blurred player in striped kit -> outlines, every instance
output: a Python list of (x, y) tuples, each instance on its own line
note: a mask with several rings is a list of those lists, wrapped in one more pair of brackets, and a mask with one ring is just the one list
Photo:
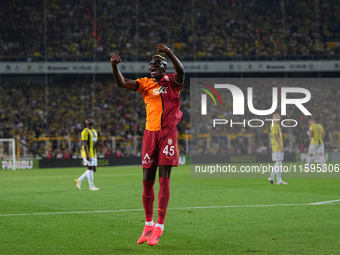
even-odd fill
[(305, 171), (308, 171), (310, 163), (315, 160), (316, 153), (319, 158), (321, 162), (323, 170), (325, 167), (326, 169), (326, 161), (324, 153), (324, 144), (323, 140), (325, 136), (324, 128), (321, 124), (317, 123), (312, 119), (313, 120), (309, 120), (309, 125), (310, 127), (308, 131), (307, 129), (307, 135), (312, 138), (311, 139), (309, 147), (308, 152), (305, 168)]
[(274, 161), (275, 162), (273, 171), (272, 171), (270, 176), (268, 179), (271, 184), (275, 184), (275, 176), (276, 174), (277, 184), (289, 184), (281, 179), (282, 165), (285, 150), (283, 146), (283, 141), (281, 129), (279, 123), (280, 125), (280, 116), (278, 113), (274, 113), (273, 116), (274, 121), (270, 129), (270, 133), (272, 149), (272, 161)]
[(89, 187), (91, 191), (96, 191), (100, 188), (95, 187), (93, 181), (94, 177), (94, 172), (96, 172), (97, 162), (97, 144), (98, 136), (96, 131), (93, 127), (94, 123), (91, 119), (86, 119), (84, 123), (85, 127), (81, 133), (82, 144), (82, 148), (81, 153), (83, 158), (83, 162), (87, 169), (79, 178), (75, 179), (76, 187), (81, 191), (81, 184), (83, 180), (88, 179)]

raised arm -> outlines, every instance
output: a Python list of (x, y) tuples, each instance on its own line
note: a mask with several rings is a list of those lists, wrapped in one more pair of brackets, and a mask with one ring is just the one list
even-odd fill
[(162, 43), (161, 43), (156, 46), (157, 51), (161, 52), (165, 52), (171, 60), (175, 70), (175, 74), (174, 77), (175, 81), (181, 84), (184, 82), (184, 69), (180, 61), (172, 51), (171, 49)]
[(111, 64), (114, 77), (118, 85), (118, 86), (126, 88), (130, 90), (136, 91), (138, 88), (138, 84), (136, 81), (124, 78), (124, 77), (120, 71), (119, 70), (117, 65), (122, 61), (119, 55), (113, 55), (111, 58), (110, 62)]

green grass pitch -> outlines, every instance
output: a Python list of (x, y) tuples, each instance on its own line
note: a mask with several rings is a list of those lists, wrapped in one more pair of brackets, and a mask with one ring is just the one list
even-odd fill
[[(83, 168), (22, 170), (12, 171), (0, 171), (0, 254), (161, 254), (339, 254), (340, 240), (340, 201), (316, 205), (309, 204), (340, 199), (340, 179), (284, 179), (289, 185), (270, 185), (266, 179), (191, 179), (189, 165), (173, 169), (171, 183), (171, 194), (164, 232), (158, 245), (151, 247), (146, 244), (136, 245), (144, 225), (144, 213), (142, 209), (142, 174), (141, 167), (135, 167), (115, 167), (99, 168), (95, 176), (95, 184), (101, 191), (89, 191), (87, 181), (83, 182), (81, 191), (77, 190), (73, 181), (84, 172)], [(157, 200), (158, 188), (158, 181), (155, 188)]]

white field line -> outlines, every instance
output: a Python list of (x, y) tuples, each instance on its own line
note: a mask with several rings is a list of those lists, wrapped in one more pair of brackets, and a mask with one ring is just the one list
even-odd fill
[(310, 204), (312, 205), (316, 205), (327, 204), (331, 203), (340, 202), (340, 199), (336, 200), (324, 201), (313, 203)]
[[(256, 205), (237, 205), (215, 206), (204, 206), (190, 207), (186, 207), (168, 208), (168, 210), (182, 210), (201, 209), (205, 209), (228, 208), (243, 208), (266, 207), (282, 207), (303, 206), (307, 206), (320, 205), (329, 204), (333, 203), (340, 202), (340, 198), (339, 200), (324, 201), (312, 203), (290, 204), (278, 204)], [(60, 212), (56, 212), (34, 213), (28, 213), (6, 214), (0, 214), (0, 217), (19, 216), (24, 216), (47, 215), (51, 215), (74, 214), (80, 214), (101, 213), (105, 213), (126, 212), (130, 212), (143, 211), (145, 210), (140, 208), (138, 209), (127, 209), (107, 210), (85, 211), (80, 211)]]

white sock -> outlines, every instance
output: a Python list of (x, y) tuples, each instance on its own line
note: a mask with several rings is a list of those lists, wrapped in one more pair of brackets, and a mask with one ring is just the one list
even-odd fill
[(87, 170), (87, 176), (89, 184), (89, 187), (92, 188), (94, 186), (93, 181), (94, 177), (93, 176), (93, 171), (91, 170)]
[(276, 174), (277, 172), (277, 180), (278, 182), (281, 181), (281, 175), (282, 165), (282, 161), (277, 161), (275, 165), (276, 165), (277, 170)]
[(323, 156), (320, 156), (321, 161), (321, 165), (322, 169), (327, 169), (326, 165), (325, 167), (326, 161), (325, 155), (321, 155)]
[(271, 173), (270, 178), (272, 180), (274, 180), (275, 177), (276, 176), (274, 175), (278, 173), (278, 169), (280, 168), (277, 167), (281, 166), (277, 163), (281, 161), (276, 161), (273, 167), (273, 169)]
[(306, 164), (308, 168), (313, 158), (313, 156), (310, 156), (308, 153), (306, 163)]
[(149, 226), (153, 226), (154, 224), (154, 222), (152, 221), (148, 222), (145, 222), (145, 225)]
[(78, 178), (78, 182), (81, 183), (86, 177), (87, 179), (87, 171), (89, 170), (87, 170), (82, 174), (84, 175), (82, 175)]
[(159, 224), (157, 223), (155, 227), (159, 227), (163, 232), (164, 230), (164, 224)]
[[(276, 168), (274, 168), (271, 173), (270, 175), (270, 179), (273, 180), (274, 180), (275, 174), (275, 169)], [(273, 166), (275, 167), (275, 165)]]

